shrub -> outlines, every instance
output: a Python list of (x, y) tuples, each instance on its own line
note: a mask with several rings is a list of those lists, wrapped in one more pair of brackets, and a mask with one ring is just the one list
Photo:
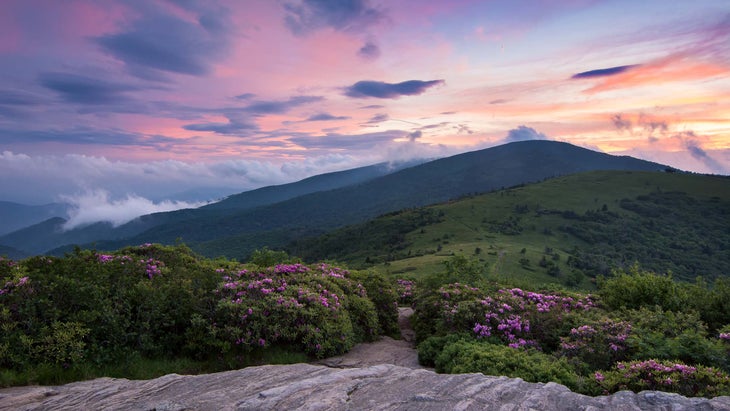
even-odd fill
[(458, 373), (480, 372), (489, 375), (517, 377), (529, 382), (557, 382), (565, 385), (573, 389), (577, 388), (578, 376), (564, 359), (557, 359), (550, 355), (533, 350), (518, 350), (502, 345), (498, 345), (472, 340), (461, 339), (453, 342), (447, 341), (440, 353), (435, 357), (434, 362), (437, 372)]
[(49, 375), (55, 373), (61, 379), (115, 367), (123, 370), (128, 358), (136, 358), (142, 363), (153, 361), (176, 361), (184, 357), (205, 361), (218, 369), (249, 364), (276, 353), (294, 353), (292, 359), (304, 353), (318, 357), (344, 353), (357, 342), (374, 340), (383, 331), (397, 330), (397, 296), (391, 283), (375, 273), (354, 273), (324, 264), (313, 266), (282, 264), (266, 268), (255, 266), (249, 271), (233, 261), (200, 259), (183, 245), (171, 247), (149, 243), (108, 254), (78, 249), (62, 258), (34, 257), (18, 262), (0, 258), (0, 368), (6, 371), (1, 379), (25, 384), (53, 380)]
[(356, 271), (351, 273), (351, 279), (365, 288), (368, 297), (374, 304), (377, 314), (379, 326), (379, 330), (377, 334), (396, 336), (400, 335), (398, 323), (398, 296), (395, 289), (392, 284), (387, 278), (380, 274), (372, 271)]
[(416, 284), (414, 280), (400, 279), (396, 279), (396, 291), (398, 295), (399, 299), (398, 301), (400, 305), (411, 306), (414, 302), (414, 297)]
[(591, 371), (609, 367), (618, 360), (627, 359), (627, 340), (632, 333), (632, 325), (628, 322), (604, 318), (571, 329), (570, 334), (561, 338), (561, 346), (560, 355), (572, 359), (577, 367), (587, 366), (587, 370), (580, 370), (584, 372)]
[[(216, 292), (220, 299), (215, 320), (216, 331), (207, 331), (199, 324), (198, 335), (214, 335), (227, 341), (233, 352), (248, 352), (271, 346), (288, 346), (319, 358), (344, 353), (357, 342), (374, 340), (380, 332), (397, 328), (397, 303), (393, 287), (382, 276), (371, 273), (355, 273), (325, 264), (310, 267), (300, 264), (282, 264), (268, 269), (240, 270), (223, 276), (224, 281), (218, 288)], [(379, 321), (382, 317), (385, 327)]]
[(687, 296), (686, 290), (668, 276), (664, 276), (641, 270), (635, 265), (628, 272), (614, 271), (613, 277), (599, 282), (599, 293), (602, 303), (609, 309), (618, 309), (622, 308), (633, 309), (638, 309), (642, 307), (649, 307), (660, 306), (665, 310), (680, 311), (686, 308), (689, 302)]
[(647, 360), (643, 361), (619, 362), (609, 371), (595, 373), (594, 377), (597, 384), (607, 393), (611, 393), (621, 390), (631, 390), (637, 392), (644, 390), (656, 390), (676, 393), (686, 396), (694, 396), (713, 397), (723, 395), (730, 395), (730, 378), (728, 374), (711, 367), (691, 366), (678, 362)]
[(651, 309), (645, 308), (623, 312), (621, 316), (633, 324), (633, 331), (626, 342), (632, 359), (639, 360), (655, 359), (660, 360), (678, 360), (688, 364), (700, 364), (717, 367), (728, 370), (728, 359), (726, 351), (721, 340), (708, 338), (708, 333), (706, 327), (696, 311), (677, 312), (665, 311), (658, 307)]

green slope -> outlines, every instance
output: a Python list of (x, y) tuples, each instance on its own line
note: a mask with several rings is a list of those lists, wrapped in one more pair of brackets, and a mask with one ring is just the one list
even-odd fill
[(644, 268), (663, 272), (672, 271), (677, 279), (692, 280), (698, 275), (710, 279), (729, 274), (730, 260), (730, 178), (677, 173), (647, 172), (597, 171), (556, 178), (539, 183), (499, 191), (421, 209), (409, 210), (383, 216), (368, 222), (340, 229), (314, 239), (296, 241), (290, 244), (289, 252), (309, 260), (330, 259), (346, 262), (356, 267), (371, 266), (396, 274), (412, 273), (417, 276), (443, 270), (443, 262), (452, 256), (460, 254), (479, 261), (487, 274), (496, 279), (549, 282), (588, 286), (596, 275), (608, 273), (611, 268), (640, 263)]

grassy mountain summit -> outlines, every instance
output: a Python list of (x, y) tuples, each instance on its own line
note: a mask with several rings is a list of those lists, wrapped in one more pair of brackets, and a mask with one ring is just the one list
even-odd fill
[(484, 272), (496, 279), (550, 282), (589, 286), (588, 281), (600, 274), (607, 274), (611, 268), (632, 266), (637, 261), (642, 267), (659, 272), (672, 272), (678, 279), (693, 280), (697, 275), (709, 279), (725, 276), (730, 265), (730, 178), (676, 173), (613, 171), (596, 171), (566, 176), (432, 206), (392, 213), (364, 223), (343, 228), (316, 238), (292, 242), (289, 251), (308, 260), (331, 259), (348, 263), (355, 267), (375, 266), (392, 273), (433, 273), (443, 270), (443, 263), (455, 255), (462, 255), (479, 263)]

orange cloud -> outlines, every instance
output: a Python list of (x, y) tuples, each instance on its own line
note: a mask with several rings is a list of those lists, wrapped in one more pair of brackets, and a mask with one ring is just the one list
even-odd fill
[(708, 79), (718, 76), (726, 76), (730, 74), (730, 69), (713, 63), (688, 61), (690, 56), (681, 53), (676, 54), (645, 64), (637, 66), (618, 74), (604, 78), (593, 86), (582, 92), (589, 94), (593, 94), (616, 89), (674, 82)]

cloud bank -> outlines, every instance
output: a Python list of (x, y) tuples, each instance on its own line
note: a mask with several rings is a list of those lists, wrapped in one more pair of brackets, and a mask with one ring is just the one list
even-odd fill
[(207, 203), (203, 202), (163, 201), (157, 203), (142, 197), (130, 194), (123, 198), (115, 200), (111, 198), (109, 192), (104, 190), (94, 190), (78, 196), (61, 196), (62, 200), (70, 205), (69, 217), (62, 229), (69, 230), (86, 225), (98, 222), (109, 222), (115, 227), (122, 225), (140, 216), (153, 213), (171, 211), (189, 208), (197, 208)]

